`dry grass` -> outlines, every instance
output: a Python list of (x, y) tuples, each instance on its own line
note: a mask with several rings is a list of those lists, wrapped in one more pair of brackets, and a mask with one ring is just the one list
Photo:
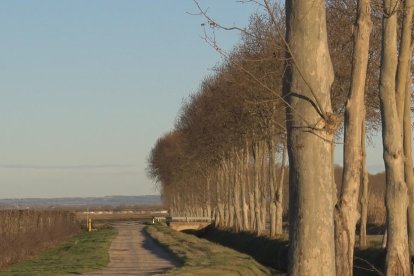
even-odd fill
[(38, 252), (42, 249), (50, 247), (72, 235), (79, 232), (80, 228), (79, 224), (76, 220), (74, 214), (66, 211), (52, 210), (0, 210), (0, 235), (1, 239), (0, 246), (0, 267), (4, 267), (9, 264), (14, 263)]

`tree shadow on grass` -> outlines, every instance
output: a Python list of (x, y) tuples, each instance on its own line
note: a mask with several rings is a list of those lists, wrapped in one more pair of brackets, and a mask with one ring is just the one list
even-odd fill
[[(275, 273), (286, 273), (288, 268), (288, 240), (284, 239), (273, 239), (263, 236), (256, 236), (255, 234), (246, 232), (237, 233), (227, 230), (217, 229), (211, 225), (201, 230), (188, 230), (182, 231), (188, 234), (192, 234), (210, 241), (215, 242), (251, 256), (260, 263), (275, 270)], [(367, 275), (383, 275), (385, 259), (385, 250), (381, 248), (369, 248), (364, 250), (360, 250), (356, 248), (354, 262), (354, 275), (358, 276)]]
[(237, 233), (229, 231), (217, 229), (211, 225), (201, 230), (186, 230), (182, 232), (195, 235), (200, 238), (203, 238), (208, 240), (231, 248), (237, 251), (250, 255), (257, 261), (263, 265), (278, 271), (274, 273), (287, 271), (288, 240), (270, 239), (266, 237), (259, 237), (252, 233), (245, 232)]
[(161, 245), (155, 240), (143, 229), (141, 230), (140, 230), (143, 236), (144, 236), (143, 247), (161, 259), (163, 259), (171, 263), (173, 266), (178, 267), (182, 265), (182, 261), (179, 260), (175, 255), (170, 252), (166, 248)]

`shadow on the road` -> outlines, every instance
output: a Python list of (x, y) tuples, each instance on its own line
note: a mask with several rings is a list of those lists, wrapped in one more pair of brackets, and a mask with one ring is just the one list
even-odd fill
[(143, 247), (152, 253), (160, 258), (170, 262), (175, 266), (177, 267), (182, 265), (182, 261), (179, 260), (175, 255), (170, 252), (151, 237), (146, 232), (144, 228), (140, 230), (142, 235), (144, 236)]

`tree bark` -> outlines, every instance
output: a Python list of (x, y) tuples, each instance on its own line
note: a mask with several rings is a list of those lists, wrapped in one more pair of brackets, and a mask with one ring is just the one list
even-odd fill
[(403, 143), (405, 159), (404, 166), (405, 180), (407, 184), (409, 194), (408, 195), (409, 199), (408, 212), (408, 230), (409, 248), (410, 256), (413, 257), (414, 255), (414, 175), (413, 170), (412, 151), (411, 116), (411, 72), (408, 72), (409, 74), (407, 81), (404, 108), (403, 129), (404, 135), (403, 139)]
[(353, 275), (353, 259), (355, 239), (355, 232), (356, 224), (359, 218), (358, 207), (358, 203), (361, 161), (362, 157), (361, 150), (361, 133), (364, 116), (364, 105), (365, 85), (367, 72), (369, 43), (369, 37), (372, 29), (370, 0), (359, 0), (357, 10), (358, 15), (354, 30), (354, 46), (353, 53), (351, 85), (346, 105), (345, 114), (345, 123), (343, 165), (342, 187), (340, 197), (335, 209), (335, 239), (336, 261), (336, 271), (337, 275)]
[(283, 145), (282, 161), (279, 175), (278, 184), (276, 191), (276, 235), (282, 235), (283, 233), (283, 186), (284, 182), (285, 166), (287, 151), (286, 144)]
[(269, 203), (270, 223), (270, 237), (272, 238), (276, 236), (276, 214), (277, 210), (276, 205), (276, 191), (277, 187), (275, 174), (275, 162), (274, 157), (275, 159), (275, 143), (272, 139), (271, 141), (268, 141), (269, 160), (268, 171), (269, 177), (270, 199)]
[(206, 179), (206, 209), (207, 217), (211, 218), (212, 217), (211, 200), (211, 183), (210, 185), (211, 180), (209, 176), (207, 176)]
[(408, 204), (407, 187), (404, 177), (404, 169), (403, 146), (401, 122), (399, 118), (395, 93), (396, 89), (395, 84), (397, 64), (397, 19), (396, 8), (399, 3), (395, 0), (384, 0), (383, 34), (381, 67), (380, 78), (380, 97), (382, 122), (383, 154), (386, 172), (386, 199), (387, 221), (387, 242), (386, 275), (411, 275), (409, 264), (409, 256), (407, 230), (407, 210)]
[(247, 149), (245, 149), (242, 154), (241, 167), (240, 166), (241, 180), (241, 193), (242, 207), (243, 227), (243, 231), (248, 231), (250, 230), (249, 217), (249, 208), (246, 201), (247, 200), (247, 196), (246, 187), (249, 185), (248, 180), (247, 174), (248, 170), (248, 154)]
[(267, 194), (268, 196), (269, 192), (267, 189), (270, 183), (267, 172), (266, 168), (268, 164), (267, 163), (268, 156), (266, 154), (266, 148), (267, 148), (265, 143), (264, 141), (260, 143), (261, 145), (262, 151), (261, 149), (262, 156), (260, 164), (261, 168), (261, 175), (260, 179), (261, 187), (260, 191), (261, 195), (261, 213), (260, 222), (262, 226), (261, 226), (263, 233), (266, 231), (266, 227), (267, 205)]
[(367, 233), (366, 229), (367, 225), (368, 203), (368, 174), (366, 166), (366, 145), (365, 119), (363, 120), (362, 129), (361, 139), (362, 145), (362, 161), (361, 166), (362, 170), (361, 177), (361, 181), (362, 185), (361, 190), (361, 196), (360, 200), (361, 208), (360, 231), (360, 248), (364, 250), (367, 246)]
[(235, 216), (235, 230), (238, 231), (242, 231), (243, 226), (242, 219), (242, 212), (241, 199), (240, 201), (241, 195), (241, 179), (240, 167), (239, 162), (240, 164), (240, 159), (237, 152), (236, 151), (234, 159), (233, 160), (233, 167), (232, 165), (234, 178), (233, 193), (234, 208)]
[(333, 70), (328, 48), (326, 26), (325, 1), (319, 0), (311, 1), (289, 0), (286, 4), (288, 53), (291, 63), (287, 65), (287, 73), (284, 92), (290, 106), (287, 110), (287, 123), (290, 175), (289, 232), (290, 232), (289, 267), (288, 271), (289, 275), (335, 275), (334, 221), (333, 217), (334, 207), (332, 185), (333, 178), (332, 147), (333, 137), (338, 125), (338, 119), (332, 112), (330, 97), (330, 90), (333, 80)]
[(255, 217), (255, 230), (257, 235), (262, 235), (263, 231), (261, 220), (262, 219), (261, 214), (261, 196), (259, 187), (260, 161), (260, 149), (259, 145), (255, 144), (254, 147), (254, 195)]
[(249, 211), (250, 229), (251, 231), (255, 230), (256, 225), (255, 218), (255, 212), (254, 189), (251, 189), (250, 193), (249, 191)]
[(414, 180), (412, 159), (411, 146), (411, 76), (412, 38), (411, 40), (414, 6), (414, 0), (406, 0), (404, 3), (404, 13), (398, 62), (397, 75), (397, 87), (396, 91), (397, 107), (399, 118), (402, 123), (403, 135), (404, 165), (404, 175), (408, 190), (408, 228), (409, 250), (411, 256), (414, 256), (414, 186)]
[(219, 228), (223, 228), (225, 225), (225, 213), (224, 215), (225, 209), (224, 211), (223, 196), (224, 192), (222, 187), (224, 179), (224, 173), (222, 168), (219, 168), (218, 171), (218, 177), (217, 184), (216, 189), (217, 187), (217, 217), (219, 218), (219, 222), (216, 224)]
[(414, 5), (414, 0), (404, 0), (404, 15), (402, 25), (402, 29), (400, 43), (400, 47), (399, 51), (398, 60), (396, 90), (396, 99), (398, 116), (400, 119), (401, 125), (403, 124), (404, 108), (404, 102), (406, 91), (407, 80), (407, 76), (410, 77), (412, 47), (411, 45), (411, 41)]

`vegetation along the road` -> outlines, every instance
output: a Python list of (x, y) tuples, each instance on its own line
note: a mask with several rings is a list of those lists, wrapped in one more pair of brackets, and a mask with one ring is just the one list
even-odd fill
[(269, 271), (258, 263), (251, 257), (233, 250), (194, 236), (175, 231), (162, 224), (155, 224), (146, 227), (146, 231), (159, 243), (175, 255), (182, 261), (183, 266), (170, 270), (166, 275), (257, 275), (270, 275)]
[(116, 236), (117, 231), (113, 228), (108, 227), (104, 227), (92, 232), (82, 232), (56, 248), (45, 251), (36, 258), (18, 263), (4, 270), (0, 271), (0, 275), (4, 276), (13, 275), (30, 275), (34, 276), (39, 275), (45, 276), (50, 275), (75, 274), (89, 271), (98, 270), (104, 267), (108, 264), (109, 260), (108, 250), (112, 239)]
[(80, 227), (79, 223), (75, 218), (74, 213), (63, 210), (19, 210), (8, 209), (0, 211), (0, 269), (28, 258), (29, 257), (37, 254), (43, 250), (53, 247), (72, 236), (80, 232)]

